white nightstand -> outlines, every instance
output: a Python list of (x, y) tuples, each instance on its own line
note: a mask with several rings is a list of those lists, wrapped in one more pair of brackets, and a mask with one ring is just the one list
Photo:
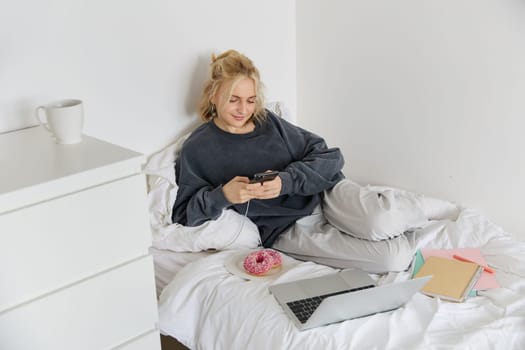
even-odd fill
[(156, 328), (157, 310), (152, 259), (147, 252), (151, 242), (146, 199), (146, 183), (140, 167), (145, 160), (141, 154), (86, 136), (81, 144), (59, 146), (41, 126), (0, 134), (0, 348), (4, 350), (53, 349), (140, 349), (149, 350), (160, 349), (160, 337)]

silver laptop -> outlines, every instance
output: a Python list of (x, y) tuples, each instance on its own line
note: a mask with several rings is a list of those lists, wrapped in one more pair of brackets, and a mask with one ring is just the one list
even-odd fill
[(299, 280), (287, 283), (273, 285), (269, 287), (270, 291), (289, 317), (295, 324), (299, 330), (303, 330), (324, 325), (396, 309), (404, 304), (430, 280), (431, 276), (378, 286), (370, 276), (361, 270), (343, 270), (336, 273), (314, 278)]

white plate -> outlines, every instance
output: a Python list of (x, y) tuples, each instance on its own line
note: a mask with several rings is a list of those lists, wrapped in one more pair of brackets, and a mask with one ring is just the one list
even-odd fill
[(280, 267), (271, 269), (269, 272), (262, 276), (252, 275), (245, 271), (243, 264), (246, 256), (257, 250), (251, 250), (247, 251), (244, 251), (232, 254), (225, 260), (224, 265), (227, 271), (236, 276), (249, 280), (263, 280), (275, 278), (290, 268), (290, 260), (285, 255), (281, 254), (282, 263)]

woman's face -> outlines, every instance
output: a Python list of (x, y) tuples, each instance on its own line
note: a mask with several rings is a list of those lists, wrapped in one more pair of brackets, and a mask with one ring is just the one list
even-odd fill
[(224, 94), (228, 94), (228, 86), (222, 86), (218, 91), (216, 95), (212, 101), (215, 105), (217, 109), (217, 116), (214, 120), (218, 127), (230, 133), (246, 133), (253, 130), (254, 125), (251, 119), (256, 107), (256, 102), (255, 85), (252, 79), (245, 77), (238, 81), (233, 88), (231, 97), (224, 102), (223, 99)]

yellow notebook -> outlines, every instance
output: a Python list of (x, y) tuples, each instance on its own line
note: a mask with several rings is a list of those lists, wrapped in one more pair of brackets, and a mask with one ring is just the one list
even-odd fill
[(429, 256), (420, 269), (414, 277), (415, 278), (431, 275), (434, 277), (422, 288), (421, 292), (430, 296), (439, 297), (444, 300), (448, 300), (458, 302), (463, 302), (472, 289), (482, 272), (482, 267), (474, 263), (465, 262), (447, 258), (433, 256)]

